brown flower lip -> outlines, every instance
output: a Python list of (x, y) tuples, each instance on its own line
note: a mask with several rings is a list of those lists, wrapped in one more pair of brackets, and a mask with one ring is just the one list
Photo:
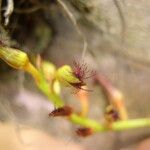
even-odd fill
[(93, 134), (93, 130), (90, 128), (78, 128), (76, 131), (76, 133), (78, 136), (85, 137), (89, 136)]
[(68, 106), (64, 106), (59, 108), (53, 110), (53, 111), (49, 113), (49, 116), (55, 117), (64, 116), (62, 117), (69, 116), (73, 113), (73, 111), (72, 107)]
[(118, 111), (113, 108), (111, 108), (111, 109), (105, 112), (105, 114), (107, 118), (107, 119), (115, 121), (120, 120), (120, 117), (118, 112), (116, 112)]

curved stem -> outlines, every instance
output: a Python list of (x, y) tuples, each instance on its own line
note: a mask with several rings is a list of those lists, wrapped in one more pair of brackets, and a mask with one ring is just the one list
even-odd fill
[(52, 101), (56, 107), (62, 107), (64, 104), (63, 100), (60, 98), (60, 96), (55, 93), (51, 90), (50, 86), (41, 73), (31, 64), (30, 65), (30, 70), (28, 67), (28, 72), (31, 73), (31, 74), (35, 80), (36, 82), (37, 87), (48, 97), (48, 99)]
[(113, 131), (121, 131), (129, 129), (144, 127), (150, 127), (150, 118), (147, 118), (135, 119), (123, 121), (119, 121), (112, 123), (111, 128), (107, 127), (106, 124), (103, 124), (93, 120), (86, 118), (81, 117), (75, 114), (72, 114), (69, 119), (75, 124), (76, 124), (86, 127), (92, 128), (94, 132), (98, 132)]

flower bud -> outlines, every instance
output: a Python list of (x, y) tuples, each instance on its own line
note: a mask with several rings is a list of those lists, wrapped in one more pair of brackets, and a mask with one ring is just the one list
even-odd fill
[(59, 95), (61, 91), (61, 89), (60, 84), (58, 80), (55, 80), (53, 83), (53, 91), (57, 94)]
[(72, 84), (77, 84), (81, 82), (76, 76), (75, 78), (75, 76), (72, 72), (72, 68), (70, 66), (66, 65), (64, 66), (63, 66), (57, 70), (56, 75), (57, 80), (63, 85), (66, 86), (72, 86)]
[(0, 46), (0, 58), (2, 59), (8, 64), (12, 67), (17, 68), (15, 69), (26, 70), (26, 66), (28, 65), (29, 61), (27, 54), (19, 50), (12, 48)]
[(43, 61), (41, 65), (41, 68), (45, 78), (49, 81), (51, 81), (54, 77), (56, 71), (56, 67), (51, 63), (47, 61)]

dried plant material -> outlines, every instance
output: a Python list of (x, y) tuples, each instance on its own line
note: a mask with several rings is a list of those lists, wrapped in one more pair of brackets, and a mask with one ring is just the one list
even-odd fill
[(81, 37), (83, 41), (83, 45), (82, 56), (82, 61), (85, 56), (85, 54), (87, 50), (87, 45), (88, 45), (85, 37), (81, 31), (73, 14), (72, 12), (71, 14), (71, 12), (66, 5), (62, 0), (57, 0), (59, 4), (60, 4), (67, 14), (75, 27), (78, 33)]
[(7, 0), (7, 6), (4, 14), (5, 20), (5, 26), (7, 26), (9, 22), (9, 19), (14, 9), (14, 4), (13, 0)]

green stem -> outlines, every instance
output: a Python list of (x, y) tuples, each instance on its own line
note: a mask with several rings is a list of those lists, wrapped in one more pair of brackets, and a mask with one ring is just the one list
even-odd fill
[(55, 107), (62, 107), (64, 104), (63, 100), (59, 97), (60, 96), (51, 91), (50, 90), (49, 84), (44, 80), (42, 80), (42, 82), (37, 83), (38, 88), (47, 96), (49, 100), (50, 100), (54, 103)]
[(114, 131), (120, 131), (130, 129), (144, 127), (150, 127), (150, 118), (147, 118), (135, 119), (123, 121), (119, 121), (112, 123), (111, 128), (109, 128), (104, 124), (99, 123), (96, 121), (89, 119), (81, 117), (75, 114), (73, 114), (70, 116), (70, 120), (75, 124), (76, 124), (86, 127), (92, 128), (94, 132), (103, 132), (111, 130)]
[(28, 69), (28, 72), (31, 73), (31, 74), (35, 80), (38, 88), (48, 97), (48, 99), (52, 101), (56, 107), (62, 107), (64, 104), (63, 100), (60, 98), (60, 96), (53, 92), (50, 88), (50, 86), (43, 76), (41, 72), (40, 74), (40, 70), (39, 72), (31, 63), (30, 65), (30, 69)]

